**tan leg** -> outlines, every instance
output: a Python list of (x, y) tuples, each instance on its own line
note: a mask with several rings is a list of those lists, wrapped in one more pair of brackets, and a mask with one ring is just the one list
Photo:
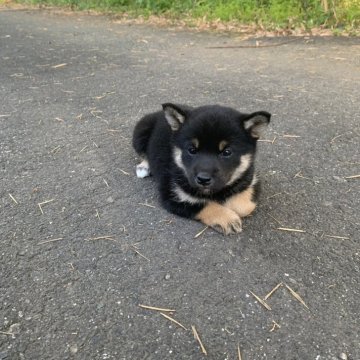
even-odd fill
[(220, 231), (227, 235), (233, 233), (238, 233), (242, 231), (242, 227), (241, 218), (234, 211), (219, 204), (215, 202), (210, 202), (197, 214), (196, 219), (213, 228), (218, 231)]
[(229, 209), (233, 210), (235, 212), (241, 217), (245, 217), (249, 215), (255, 210), (256, 204), (253, 200), (252, 202), (253, 194), (254, 189), (251, 187), (240, 193), (234, 195), (225, 202), (224, 206)]

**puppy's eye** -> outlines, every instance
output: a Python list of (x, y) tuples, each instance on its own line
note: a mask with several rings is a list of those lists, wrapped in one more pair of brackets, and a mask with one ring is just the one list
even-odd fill
[(188, 149), (188, 153), (191, 155), (195, 155), (198, 151), (198, 149), (194, 146), (190, 146)]
[(222, 156), (225, 157), (230, 157), (232, 154), (232, 152), (230, 148), (228, 147), (224, 149), (221, 153)]

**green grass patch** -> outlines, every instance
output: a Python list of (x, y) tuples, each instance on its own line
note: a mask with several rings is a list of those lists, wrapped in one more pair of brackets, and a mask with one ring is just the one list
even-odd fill
[(360, 25), (360, 0), (182, 0), (62, 0), (16, 0), (21, 3), (36, 5), (48, 5), (66, 7), (78, 10), (94, 10), (103, 11), (126, 12), (133, 16), (143, 15), (144, 16), (155, 15), (180, 19), (204, 19), (208, 21), (218, 20), (224, 22), (234, 21), (244, 24), (255, 24), (268, 29), (285, 29), (322, 27), (349, 31), (359, 29)]

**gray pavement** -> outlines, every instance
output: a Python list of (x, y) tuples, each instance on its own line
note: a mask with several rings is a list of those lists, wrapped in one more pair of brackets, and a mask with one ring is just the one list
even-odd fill
[[(359, 178), (348, 178), (360, 173), (359, 158), (360, 40), (348, 38), (306, 38), (279, 46), (270, 46), (287, 39), (250, 39), (242, 42), (235, 36), (125, 25), (101, 16), (58, 14), (46, 11), (2, 10), (0, 14), (0, 214), (1, 237), (0, 263), (0, 359), (238, 359), (238, 344), (243, 360), (270, 359), (291, 360), (360, 359), (360, 309)], [(161, 209), (153, 181), (136, 179), (134, 170), (137, 160), (129, 142), (135, 122), (142, 114), (160, 109), (160, 104), (169, 101), (194, 105), (217, 103), (232, 106), (243, 111), (267, 110), (274, 114), (265, 139), (259, 145), (258, 168), (263, 184), (260, 206), (253, 216), (244, 221), (245, 229), (241, 235), (225, 237), (209, 229), (195, 238), (203, 228), (201, 224), (174, 216)], [(186, 331), (156, 311), (140, 308), (139, 304), (175, 309), (170, 316), (185, 326)], [(272, 309), (268, 311), (251, 293), (263, 298), (279, 283), (284, 283), (265, 301)], [(196, 327), (208, 355), (204, 356), (191, 331), (191, 325)], [(225, 45), (239, 45), (243, 47), (227, 49), (208, 49)], [(300, 296), (307, 308), (291, 292), (285, 284)], [(297, 229), (303, 232), (284, 231), (277, 228)], [(267, 47), (253, 48), (257, 41)]]

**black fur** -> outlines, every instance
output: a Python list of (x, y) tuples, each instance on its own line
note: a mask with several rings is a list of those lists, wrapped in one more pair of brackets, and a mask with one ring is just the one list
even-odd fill
[[(250, 114), (241, 113), (231, 108), (214, 105), (193, 108), (182, 105), (164, 104), (163, 111), (156, 112), (145, 116), (136, 125), (133, 136), (133, 147), (140, 156), (148, 160), (151, 173), (159, 184), (159, 190), (163, 206), (171, 212), (184, 217), (193, 218), (204, 208), (209, 201), (214, 201), (221, 204), (234, 195), (242, 192), (252, 186), (255, 202), (260, 185), (254, 183), (254, 160), (259, 129), (270, 122), (270, 114), (262, 111)], [(252, 157), (248, 165), (239, 178), (234, 179), (229, 183), (234, 172), (240, 165), (240, 158), (247, 154)], [(174, 190), (176, 186), (186, 196), (180, 199), (178, 194)], [(225, 142), (224, 150), (219, 148), (220, 142)], [(187, 196), (196, 201), (184, 201)], [(174, 159), (177, 150), (178, 164)]]

